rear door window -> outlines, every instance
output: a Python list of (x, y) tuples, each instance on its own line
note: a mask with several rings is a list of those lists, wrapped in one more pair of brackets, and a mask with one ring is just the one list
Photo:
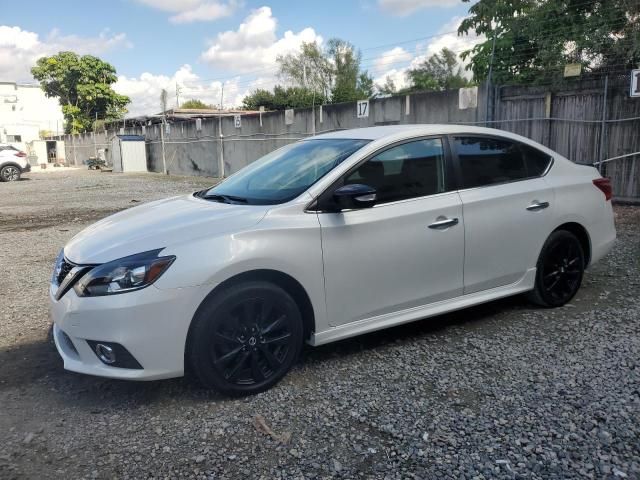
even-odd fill
[(521, 144), (520, 146), (524, 156), (526, 166), (530, 177), (540, 176), (544, 174), (548, 168), (552, 160), (551, 156), (535, 148), (525, 144)]
[(459, 160), (461, 169), (463, 188), (471, 188), (514, 181), (527, 178), (528, 174), (523, 155), (517, 143), (506, 140), (487, 137), (455, 137), (455, 146)]

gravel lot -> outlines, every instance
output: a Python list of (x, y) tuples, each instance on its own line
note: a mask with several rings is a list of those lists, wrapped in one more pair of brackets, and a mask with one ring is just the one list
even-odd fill
[(554, 310), (535, 309), (518, 297), (315, 349), (307, 348), (297, 367), (275, 389), (246, 399), (229, 399), (201, 389), (182, 379), (137, 384), (66, 373), (48, 337), (47, 288), (53, 261), (60, 247), (75, 233), (99, 218), (139, 202), (192, 191), (212, 183), (211, 179), (73, 171), (62, 174), (29, 174), (24, 181), (0, 186), (0, 478), (441, 478), (640, 478), (640, 208), (615, 207), (619, 239), (613, 253), (587, 273), (582, 290), (570, 306)]

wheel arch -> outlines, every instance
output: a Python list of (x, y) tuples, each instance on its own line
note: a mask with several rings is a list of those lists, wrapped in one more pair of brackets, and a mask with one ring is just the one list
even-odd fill
[(7, 162), (0, 163), (0, 169), (1, 169), (7, 166), (13, 166), (19, 168), (21, 171), (23, 167), (22, 167), (17, 163), (13, 161), (5, 161)]
[(303, 321), (303, 335), (305, 340), (308, 340), (310, 336), (315, 330), (315, 313), (309, 296), (307, 292), (300, 282), (290, 275), (278, 270), (268, 269), (256, 269), (237, 274), (225, 280), (219, 284), (202, 300), (191, 321), (187, 338), (187, 347), (189, 342), (193, 320), (197, 315), (201, 307), (212, 297), (218, 294), (228, 288), (241, 283), (251, 281), (264, 281), (275, 284), (290, 294), (294, 299), (300, 310)]
[(567, 222), (558, 226), (554, 231), (564, 230), (568, 231), (576, 236), (580, 242), (585, 256), (585, 266), (589, 265), (591, 258), (591, 241), (590, 236), (586, 228), (582, 224), (575, 222)]

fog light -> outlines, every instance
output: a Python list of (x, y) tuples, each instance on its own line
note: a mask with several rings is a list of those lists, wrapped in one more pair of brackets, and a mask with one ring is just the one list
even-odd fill
[(116, 355), (113, 349), (109, 346), (99, 343), (95, 344), (95, 351), (99, 359), (106, 364), (114, 364), (116, 361)]

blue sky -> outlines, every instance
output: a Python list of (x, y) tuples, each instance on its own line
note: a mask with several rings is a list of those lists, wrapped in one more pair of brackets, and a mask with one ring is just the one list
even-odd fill
[(302, 41), (325, 41), (334, 36), (350, 41), (362, 50), (363, 64), (380, 83), (388, 76), (401, 84), (407, 67), (445, 45), (461, 51), (474, 41), (449, 34), (468, 10), (470, 4), (457, 0), (362, 0), (346, 1), (326, 0), (322, 2), (267, 0), (119, 0), (108, 2), (83, 2), (63, 0), (48, 3), (22, 0), (19, 8), (4, 9), (0, 23), (0, 81), (30, 81), (29, 68), (38, 57), (64, 49), (97, 55), (115, 65), (120, 78), (115, 89), (133, 97), (132, 113), (152, 113), (145, 110), (156, 109), (157, 94), (161, 88), (168, 88), (174, 95), (176, 82), (183, 97), (196, 97), (218, 104), (223, 83), (225, 90), (225, 105), (230, 106), (239, 102), (244, 94), (258, 87), (270, 88), (276, 80), (275, 56), (298, 48)]

